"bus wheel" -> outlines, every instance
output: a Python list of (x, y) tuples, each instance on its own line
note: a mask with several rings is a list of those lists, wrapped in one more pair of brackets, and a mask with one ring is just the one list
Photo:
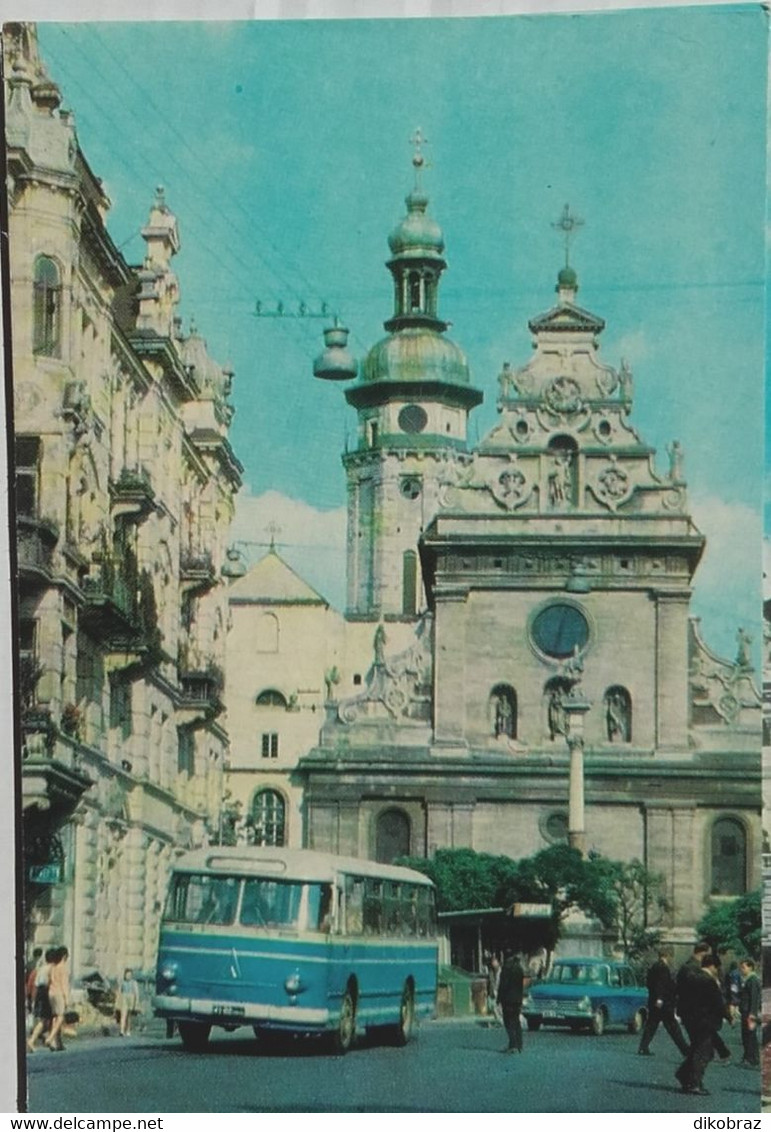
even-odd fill
[(184, 1049), (191, 1052), (199, 1052), (204, 1051), (208, 1043), (211, 1026), (209, 1024), (186, 1021), (178, 1021), (178, 1028)]
[(335, 1032), (333, 1038), (333, 1048), (336, 1053), (343, 1054), (349, 1050), (353, 1042), (356, 1026), (356, 1016), (355, 1003), (351, 987), (349, 985), (343, 996), (337, 1030)]
[(404, 987), (401, 1000), (398, 1023), (390, 1029), (391, 1041), (398, 1046), (406, 1046), (412, 1034), (415, 1014), (414, 991), (411, 983), (407, 982)]

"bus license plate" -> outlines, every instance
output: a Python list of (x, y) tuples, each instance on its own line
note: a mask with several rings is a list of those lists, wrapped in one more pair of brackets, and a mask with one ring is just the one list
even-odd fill
[(212, 1014), (219, 1016), (227, 1015), (236, 1017), (245, 1015), (245, 1008), (241, 1006), (237, 1006), (228, 1004), (216, 1004), (212, 1006)]
[(554, 1018), (558, 1016), (558, 1011), (554, 1010), (547, 1010), (542, 1011), (542, 1016), (546, 1018)]

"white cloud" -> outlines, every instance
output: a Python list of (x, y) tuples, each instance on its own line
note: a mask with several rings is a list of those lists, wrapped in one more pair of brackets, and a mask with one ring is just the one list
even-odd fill
[(346, 534), (346, 509), (320, 510), (302, 501), (288, 497), (273, 489), (255, 497), (247, 484), (237, 498), (236, 513), (229, 537), (231, 544), (237, 545), (250, 565), (267, 553), (272, 538), (280, 555), (298, 574), (338, 609), (345, 609)]
[(736, 634), (739, 626), (746, 628), (754, 638), (754, 644), (759, 657), (760, 639), (762, 552), (762, 521), (760, 512), (744, 504), (730, 503), (718, 496), (701, 496), (692, 494), (690, 501), (694, 521), (708, 540), (703, 559), (696, 573), (693, 612), (702, 618), (702, 629), (706, 643), (718, 653), (732, 659), (736, 651)]

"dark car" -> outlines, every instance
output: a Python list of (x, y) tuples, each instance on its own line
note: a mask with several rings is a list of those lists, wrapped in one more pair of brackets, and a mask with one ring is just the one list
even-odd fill
[(530, 1030), (537, 1030), (542, 1024), (566, 1026), (574, 1030), (585, 1029), (596, 1035), (602, 1034), (607, 1026), (615, 1025), (624, 1026), (632, 1033), (638, 1032), (644, 1024), (648, 997), (647, 990), (640, 986), (631, 967), (626, 963), (600, 958), (560, 958), (554, 964), (548, 977), (532, 985), (523, 1003), (522, 1013)]

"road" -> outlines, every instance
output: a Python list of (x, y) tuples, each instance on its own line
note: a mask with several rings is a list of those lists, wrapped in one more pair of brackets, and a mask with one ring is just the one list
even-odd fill
[(114, 1112), (126, 1113), (227, 1112), (643, 1112), (753, 1113), (760, 1110), (760, 1075), (736, 1065), (742, 1054), (737, 1030), (725, 1033), (734, 1055), (734, 1064), (709, 1066), (705, 1082), (712, 1096), (692, 1099), (678, 1092), (673, 1074), (680, 1057), (666, 1034), (660, 1031), (653, 1043), (654, 1057), (638, 1057), (636, 1038), (625, 1033), (607, 1033), (601, 1037), (545, 1029), (526, 1036), (523, 1055), (502, 1055), (503, 1031), (471, 1021), (448, 1020), (425, 1023), (405, 1050), (361, 1041), (345, 1056), (329, 1055), (317, 1042), (299, 1041), (280, 1047), (259, 1043), (244, 1030), (227, 1035), (217, 1030), (206, 1054), (184, 1053), (177, 1037), (169, 1041), (159, 1036), (81, 1038), (70, 1041), (66, 1052), (53, 1054), (43, 1049), (29, 1058), (29, 1112), (51, 1113)]

